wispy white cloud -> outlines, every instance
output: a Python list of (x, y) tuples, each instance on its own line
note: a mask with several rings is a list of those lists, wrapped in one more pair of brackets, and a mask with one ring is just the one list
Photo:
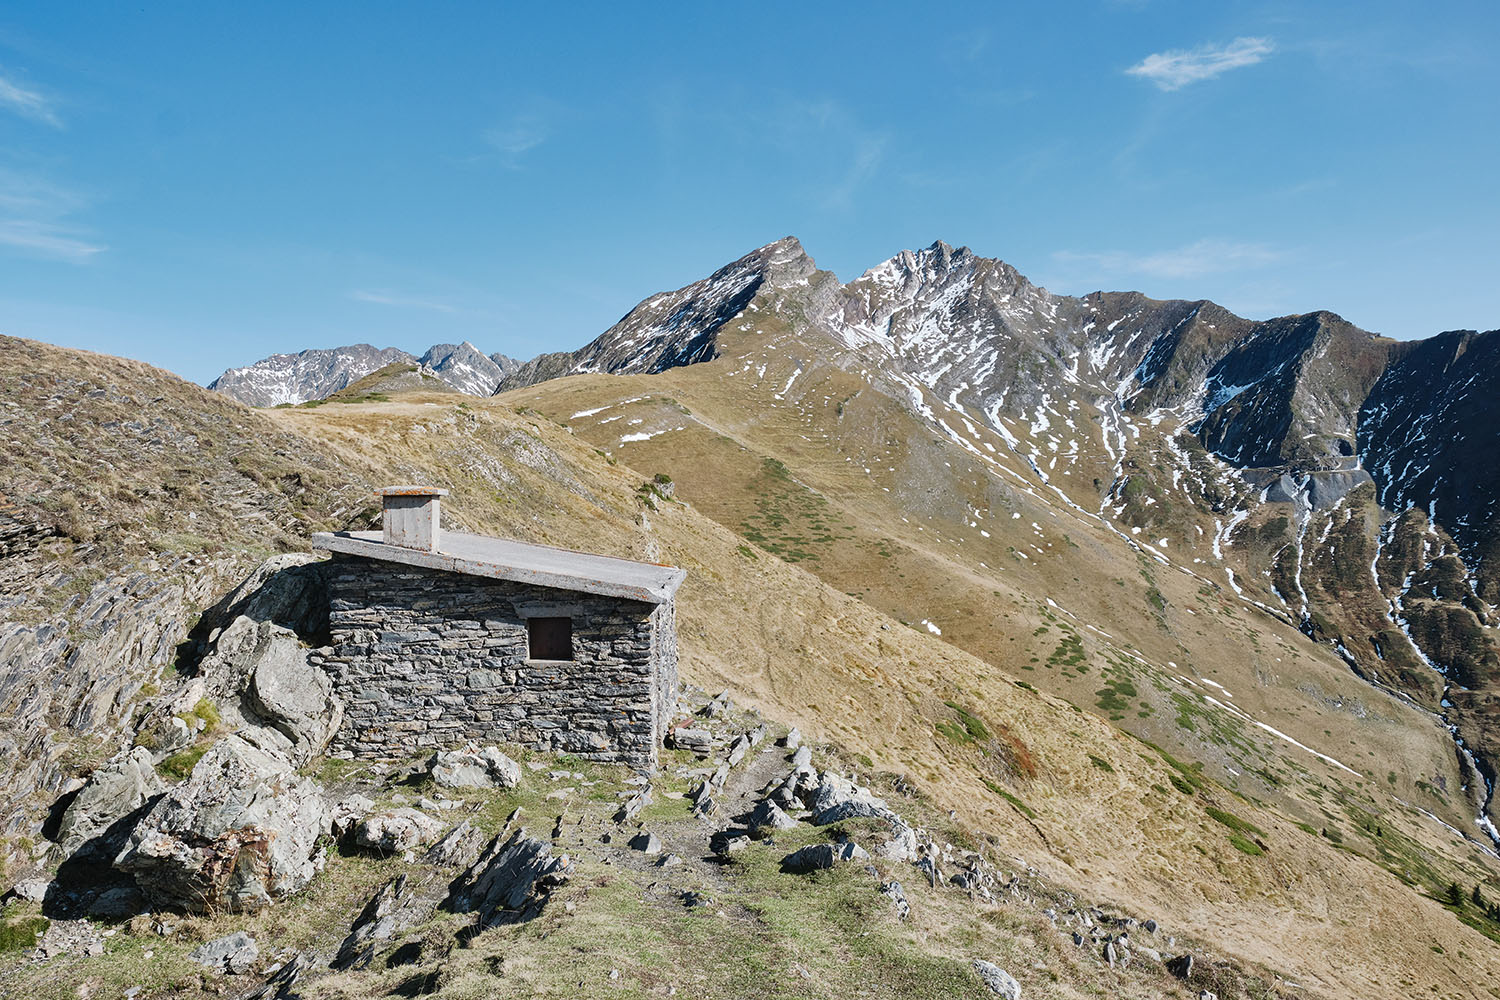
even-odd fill
[(1192, 83), (1214, 78), (1229, 70), (1258, 64), (1274, 51), (1274, 42), (1268, 37), (1240, 37), (1226, 44), (1209, 44), (1188, 50), (1173, 50), (1149, 55), (1140, 63), (1127, 69), (1125, 73), (1149, 80), (1162, 90), (1173, 91)]
[(1173, 249), (1145, 254), (1114, 251), (1094, 253), (1067, 251), (1058, 251), (1052, 256), (1060, 264), (1086, 266), (1101, 275), (1140, 275), (1162, 278), (1187, 278), (1266, 266), (1282, 260), (1286, 256), (1283, 252), (1265, 244), (1207, 238)]
[[(757, 117), (760, 127), (748, 133), (783, 150), (794, 153), (807, 165), (805, 172), (817, 185), (813, 195), (824, 210), (846, 211), (852, 207), (857, 195), (880, 170), (884, 163), (891, 138), (887, 131), (866, 125), (842, 102), (832, 99), (808, 100), (800, 97), (783, 99), (771, 103)], [(731, 124), (737, 132), (743, 132), (743, 117)]]
[(82, 262), (108, 249), (85, 228), (70, 222), (68, 217), (86, 206), (87, 200), (79, 194), (36, 174), (0, 168), (0, 246), (25, 255), (49, 259)]
[(25, 87), (4, 76), (0, 76), (0, 107), (27, 118), (59, 128), (64, 125), (54, 109), (54, 102), (40, 92)]
[(453, 314), (461, 311), (456, 307), (444, 302), (381, 291), (356, 290), (349, 293), (349, 298), (362, 302), (392, 307), (418, 309)]
[(78, 231), (69, 227), (44, 221), (19, 219), (0, 219), (0, 245), (17, 249), (32, 255), (80, 262), (106, 250), (105, 246), (84, 239)]
[(501, 164), (509, 169), (521, 169), (525, 156), (544, 144), (553, 136), (558, 118), (565, 112), (553, 101), (541, 97), (524, 100), (508, 119), (483, 131), (484, 142), (492, 151), (491, 158), (498, 159)]
[(851, 208), (856, 191), (880, 168), (889, 139), (884, 134), (870, 134), (857, 137), (854, 144), (851, 161), (844, 173), (827, 192), (823, 201), (826, 207), (844, 209)]

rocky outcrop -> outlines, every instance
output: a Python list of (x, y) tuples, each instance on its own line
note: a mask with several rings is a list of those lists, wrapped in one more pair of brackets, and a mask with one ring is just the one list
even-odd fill
[(57, 838), (63, 854), (70, 857), (82, 852), (108, 860), (123, 846), (126, 831), (117, 830), (117, 826), (145, 807), (163, 793), (167, 787), (154, 768), (151, 753), (143, 747), (137, 747), (114, 758), (94, 771), (72, 800), (60, 821)]
[(441, 899), (441, 894), (433, 895), (430, 891), (432, 880), (425, 881), (408, 874), (402, 874), (379, 889), (356, 918), (333, 960), (332, 967), (337, 970), (358, 969), (368, 966), (377, 951), (405, 931), (430, 917)]
[(746, 823), (751, 830), (782, 830), (795, 828), (798, 824), (797, 820), (790, 816), (775, 802), (767, 798), (760, 802), (747, 818)]
[(240, 583), (204, 614), (195, 632), (206, 640), (199, 654), (206, 652), (221, 631), (237, 618), (246, 617), (258, 622), (270, 622), (291, 630), (309, 644), (318, 644), (326, 639), (328, 624), (328, 599), (325, 575), (327, 563), (309, 552), (290, 552), (272, 556), (261, 563)]
[(857, 860), (868, 860), (870, 856), (862, 847), (850, 840), (845, 840), (830, 844), (815, 844), (800, 849), (784, 857), (781, 863), (781, 871), (790, 874), (805, 874), (818, 870), (830, 869), (842, 862)]
[(328, 822), (328, 807), (315, 783), (295, 775), (290, 759), (256, 747), (233, 735), (219, 740), (196, 765), (187, 779), (161, 797), (140, 819), (114, 863), (118, 869), (133, 876), (152, 904), (195, 912), (256, 910), (305, 886), (322, 865), (315, 847)]
[(573, 865), (569, 856), (552, 857), (550, 843), (527, 836), (525, 829), (519, 829), (503, 842), (498, 835), (474, 863), (455, 881), (446, 904), (451, 911), (476, 913), (478, 928), (529, 920), (540, 914), (553, 890), (567, 882)]
[(825, 770), (820, 777), (818, 786), (807, 806), (815, 813), (813, 821), (816, 825), (827, 825), (846, 819), (869, 816), (890, 819), (897, 818), (885, 802), (851, 780)]

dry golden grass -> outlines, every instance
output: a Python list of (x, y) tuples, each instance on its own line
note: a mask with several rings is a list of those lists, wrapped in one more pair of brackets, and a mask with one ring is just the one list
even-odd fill
[[(1058, 883), (1195, 931), (1227, 951), (1333, 996), (1375, 996), (1395, 982), (1445, 990), (1500, 987), (1490, 961), (1495, 946), (1369, 860), (1306, 832), (1280, 811), (1257, 807), (1210, 783), (1190, 797), (1172, 789), (1173, 770), (1144, 744), (1054, 696), (1016, 686), (1016, 675), (892, 619), (763, 550), (748, 550), (741, 536), (679, 503), (644, 511), (632, 489), (655, 471), (670, 471), (689, 500), (695, 496), (681, 469), (647, 457), (636, 470), (609, 464), (587, 444), (544, 419), (514, 414), (515, 398), (463, 405), (416, 397), (397, 403), (278, 413), (273, 419), (395, 479), (419, 472), (456, 490), (451, 506), (461, 523), (477, 529), (673, 562), (691, 571), (679, 598), (684, 679), (714, 690), (726, 686), (770, 715), (869, 758), (875, 768), (904, 775), (1005, 853), (1024, 857)], [(985, 784), (1007, 785), (988, 757), (939, 733), (937, 726), (954, 718), (948, 700), (972, 710), (991, 728), (1003, 726), (1035, 754), (1038, 778), (1007, 786), (1037, 817), (1033, 822)], [(506, 466), (516, 478), (503, 497), (485, 498), (478, 489), (497, 474), (473, 462), (477, 454), (489, 461), (518, 429), (532, 442), (522, 449), (532, 466)], [(1356, 795), (1359, 783), (1288, 746), (1278, 762), (1300, 768), (1333, 808), (1336, 795)], [(1226, 829), (1203, 811), (1207, 802), (1244, 817), (1266, 832), (1267, 854), (1251, 858), (1232, 846)], [(1393, 814), (1390, 825), (1437, 845), (1420, 821)], [(1241, 631), (1266, 633), (1227, 604), (1215, 613)], [(1161, 586), (1172, 601), (1189, 600), (1181, 583), (1162, 573)], [(640, 380), (626, 380), (617, 395), (640, 395)], [(1267, 755), (1285, 745), (1269, 740)]]

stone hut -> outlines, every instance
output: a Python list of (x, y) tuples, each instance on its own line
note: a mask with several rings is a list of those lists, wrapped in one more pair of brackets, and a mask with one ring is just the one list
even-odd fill
[(498, 741), (652, 768), (677, 695), (677, 662), (674, 595), (686, 574), (682, 569), (440, 529), (440, 500), (448, 491), (422, 486), (397, 486), (381, 490), (384, 531), (315, 534), (314, 545), (333, 553), (328, 575), (331, 647), (315, 657), (333, 678), (335, 690), (345, 704), (345, 721), (329, 750), (343, 757), (405, 756), (427, 747), (451, 746), (469, 740)]

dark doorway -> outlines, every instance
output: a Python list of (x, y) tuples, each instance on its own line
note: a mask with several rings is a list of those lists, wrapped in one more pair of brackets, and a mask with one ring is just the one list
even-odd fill
[(573, 656), (571, 617), (535, 617), (527, 619), (529, 647), (529, 658), (535, 660), (548, 660), (571, 661)]

